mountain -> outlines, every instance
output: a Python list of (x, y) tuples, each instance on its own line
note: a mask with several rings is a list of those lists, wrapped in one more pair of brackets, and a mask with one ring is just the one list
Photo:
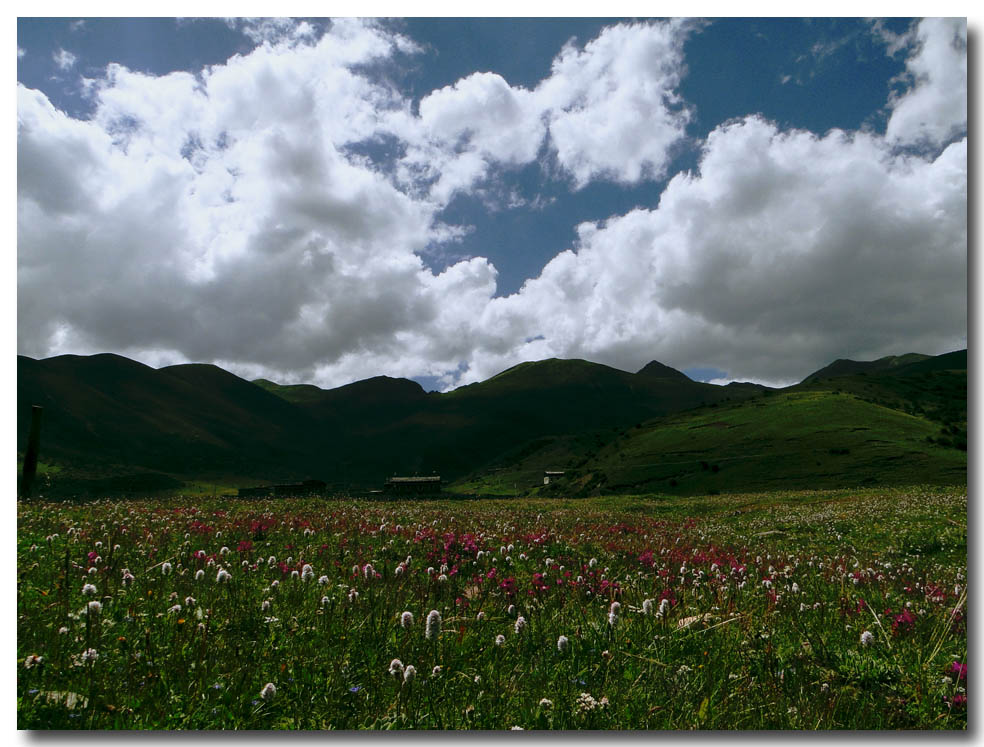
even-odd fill
[(911, 353), (900, 356), (888, 356), (872, 361), (865, 362), (846, 359), (838, 359), (827, 366), (805, 377), (804, 382), (825, 378), (831, 378), (854, 375), (865, 373), (883, 372), (901, 368), (911, 364), (927, 360), (931, 357), (920, 354)]
[[(718, 425), (703, 430), (675, 425), (713, 411), (769, 412), (780, 395), (822, 393), (820, 410), (802, 421), (822, 428), (824, 408), (845, 397), (930, 425), (911, 431), (946, 452), (966, 445), (966, 351), (941, 356), (899, 356), (895, 364), (826, 367), (841, 375), (812, 375), (799, 385), (779, 391), (749, 383), (718, 386), (695, 381), (655, 360), (634, 374), (587, 361), (551, 359), (520, 364), (483, 381), (445, 393), (427, 393), (415, 381), (379, 376), (329, 390), (310, 385), (281, 385), (265, 380), (247, 381), (213, 365), (189, 364), (155, 369), (116, 355), (60, 356), (39, 361), (18, 355), (18, 451), (24, 451), (33, 403), (45, 407), (40, 460), (59, 469), (53, 487), (68, 492), (158, 489), (191, 480), (211, 480), (226, 485), (245, 485), (312, 478), (325, 480), (337, 490), (376, 488), (391, 474), (439, 474), (461, 492), (522, 492), (542, 483), (542, 470), (557, 469), (594, 475), (578, 488), (662, 486), (659, 469), (649, 477), (620, 478), (613, 470), (622, 443), (644, 443), (648, 433), (676, 432), (695, 442), (689, 450), (713, 460), (717, 445), (696, 435), (719, 432)], [(736, 447), (738, 451), (769, 441), (776, 450), (796, 419)], [(648, 448), (659, 465), (665, 462), (661, 454), (688, 450), (657, 439)], [(854, 408), (841, 419), (860, 428), (875, 409)], [(864, 460), (840, 460), (838, 464), (859, 470), (868, 469)], [(802, 480), (818, 472), (802, 461)], [(852, 454), (866, 452), (854, 442), (845, 446)], [(934, 480), (957, 473), (927, 471)], [(650, 469), (650, 462), (632, 462), (633, 468)]]

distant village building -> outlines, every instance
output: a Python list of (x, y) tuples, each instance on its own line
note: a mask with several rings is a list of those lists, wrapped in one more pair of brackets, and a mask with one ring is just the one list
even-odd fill
[(388, 493), (409, 494), (425, 494), (440, 493), (442, 485), (441, 476), (434, 476), (392, 477), (388, 478), (384, 486), (384, 491)]
[(324, 495), (328, 484), (320, 480), (306, 480), (299, 483), (279, 484), (266, 486), (243, 488), (239, 488), (238, 497), (299, 496)]
[(555, 480), (565, 475), (565, 471), (544, 471), (543, 485), (547, 485), (550, 484), (551, 480)]

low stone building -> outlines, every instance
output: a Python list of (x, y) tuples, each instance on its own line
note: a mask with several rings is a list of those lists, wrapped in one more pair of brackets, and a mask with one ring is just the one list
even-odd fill
[(432, 476), (392, 477), (388, 478), (384, 486), (385, 493), (408, 494), (431, 494), (441, 492), (442, 485), (441, 476)]

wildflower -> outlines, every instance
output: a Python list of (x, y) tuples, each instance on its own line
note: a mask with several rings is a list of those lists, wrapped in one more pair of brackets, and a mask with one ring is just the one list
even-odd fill
[(172, 563), (165, 561), (161, 566), (161, 571), (162, 575), (169, 575), (172, 571)]
[(61, 636), (62, 635), (69, 633), (69, 628), (65, 626), (63, 626), (59, 628), (58, 632)]
[(401, 615), (400, 619), (400, 623), (401, 627), (405, 629), (409, 629), (414, 623), (414, 619), (413, 614), (409, 611), (404, 611)]
[(553, 707), (553, 702), (547, 698), (543, 698), (538, 702), (539, 707), (544, 708), (542, 709), (548, 710)]
[(476, 616), (476, 621), (481, 621), (485, 619), (486, 615), (484, 611), (479, 611)]
[(123, 586), (127, 586), (131, 585), (135, 578), (133, 574), (127, 569), (123, 569), (122, 578), (122, 582)]
[(300, 576), (299, 572), (297, 570), (293, 570), (292, 572), (291, 570), (291, 576), (292, 580), (297, 580)]
[(199, 569), (195, 574), (194, 579), (195, 577), (195, 581), (201, 581), (204, 577), (204, 570)]
[(86, 596), (93, 596), (97, 594), (97, 590), (96, 586), (92, 584), (86, 583), (82, 589), (82, 594)]
[(956, 675), (958, 679), (962, 681), (966, 679), (967, 675), (967, 665), (958, 661), (954, 661), (951, 667), (951, 672)]
[(393, 659), (389, 666), (389, 674), (394, 676), (398, 675), (402, 675), (404, 671), (404, 665), (400, 659)]
[(320, 602), (322, 607), (328, 605), (330, 601), (330, 597), (326, 596), (323, 596)]
[(314, 572), (312, 566), (306, 563), (302, 568), (301, 574), (302, 580), (307, 581), (314, 577)]
[(404, 683), (409, 684), (412, 682), (416, 675), (416, 668), (412, 665), (407, 665), (403, 671), (403, 675)]
[(267, 564), (271, 566), (276, 564), (277, 560), (277, 559), (274, 555), (270, 555), (267, 560)]
[(510, 728), (510, 730), (524, 730), (524, 728), (520, 726), (516, 725)]
[(83, 662), (90, 661), (96, 661), (99, 657), (98, 652), (93, 648), (87, 648), (81, 655), (81, 659)]
[(438, 581), (441, 583), (445, 583), (448, 581), (448, 577), (446, 574), (442, 574), (438, 576)]
[(93, 600), (88, 603), (87, 608), (89, 614), (96, 614), (101, 613), (102, 609), (101, 602)]
[(610, 609), (608, 615), (608, 624), (614, 627), (618, 623), (621, 606), (619, 602), (613, 601), (610, 606)]
[(30, 669), (42, 663), (43, 657), (35, 654), (31, 654), (25, 658), (24, 663), (25, 669)]
[(375, 577), (375, 571), (372, 565), (367, 563), (362, 570), (364, 578), (367, 580)]
[(267, 612), (270, 610), (271, 606), (270, 600), (264, 600), (261, 604), (261, 611), (263, 612)]
[(557, 644), (556, 643), (558, 651), (562, 654), (566, 653), (569, 647), (569, 641), (567, 637), (563, 635), (558, 637)]
[(221, 547), (219, 552), (220, 556), (226, 556), (229, 552), (229, 548), (225, 546)]
[(184, 601), (186, 606), (191, 607), (192, 607), (196, 604), (196, 599), (192, 597), (188, 596), (189, 597), (186, 597)]
[(870, 631), (866, 630), (861, 633), (860, 639), (860, 644), (865, 647), (869, 646), (873, 643), (874, 639), (873, 635)]
[(439, 637), (441, 630), (441, 614), (436, 610), (431, 610), (426, 619), (425, 637), (429, 640), (433, 640)]
[(437, 665), (433, 667), (432, 672), (432, 676), (435, 677), (439, 676), (442, 672), (442, 667), (441, 665)]
[(642, 606), (642, 613), (647, 616), (651, 615), (653, 610), (653, 599), (644, 599)]
[(217, 574), (216, 579), (216, 583), (223, 583), (228, 582), (231, 578), (231, 574), (224, 569), (220, 569)]
[(180, 604), (175, 604), (167, 611), (170, 613), (175, 613), (180, 612), (182, 608)]
[(598, 562), (596, 558), (592, 558), (589, 560), (588, 567), (592, 569), (596, 567)]
[(261, 699), (266, 702), (270, 702), (274, 698), (276, 694), (276, 687), (272, 682), (268, 682), (262, 689), (260, 693)]
[(516, 621), (514, 625), (514, 629), (516, 634), (521, 634), (527, 626), (527, 622), (524, 616), (519, 616)]
[(511, 603), (507, 609), (507, 613), (511, 616), (515, 615), (516, 613), (516, 609), (515, 605), (512, 604)]
[(793, 582), (791, 589), (792, 594), (799, 594), (800, 592), (800, 588), (797, 583)]
[(495, 641), (495, 645), (498, 646), (502, 646), (505, 644), (506, 640), (504, 635), (501, 634), (496, 637)]
[(323, 586), (328, 584), (329, 583), (329, 579), (327, 575), (323, 575), (318, 578), (318, 584)]

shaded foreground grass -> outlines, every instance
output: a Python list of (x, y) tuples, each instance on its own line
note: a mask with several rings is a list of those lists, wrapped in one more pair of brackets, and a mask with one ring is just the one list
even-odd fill
[[(908, 488), (856, 491), (810, 491), (687, 498), (652, 496), (486, 501), (171, 500), (18, 505), (18, 720), (20, 728), (250, 729), (467, 728), (740, 729), (966, 729), (966, 490)], [(424, 623), (436, 609), (441, 628)]]

